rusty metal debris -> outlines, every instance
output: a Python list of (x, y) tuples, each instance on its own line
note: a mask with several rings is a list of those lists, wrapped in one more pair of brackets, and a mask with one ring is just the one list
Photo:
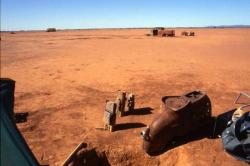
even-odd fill
[[(168, 37), (174, 37), (175, 35), (175, 30), (166, 29), (163, 27), (155, 27), (157, 28), (153, 28), (151, 31), (152, 36)], [(183, 36), (195, 36), (195, 32), (191, 31), (190, 32), (184, 31), (182, 31), (181, 34)]]
[(159, 35), (158, 34), (158, 29), (153, 29), (152, 31), (152, 35), (155, 36)]
[(166, 96), (162, 98), (162, 111), (160, 115), (155, 118), (146, 130), (142, 132), (143, 140), (143, 148), (148, 154), (152, 154), (156, 153), (160, 151), (176, 137), (184, 136), (191, 132), (196, 130), (201, 127), (210, 122), (211, 118), (211, 103), (209, 97), (204, 92), (198, 91), (194, 91), (185, 94), (181, 96)]
[(175, 35), (175, 30), (169, 30), (162, 27), (159, 27), (152, 29), (152, 34), (153, 36), (168, 37), (174, 37)]
[(180, 33), (182, 34), (180, 35), (185, 36), (195, 36), (195, 32), (191, 31), (191, 32), (184, 31)]

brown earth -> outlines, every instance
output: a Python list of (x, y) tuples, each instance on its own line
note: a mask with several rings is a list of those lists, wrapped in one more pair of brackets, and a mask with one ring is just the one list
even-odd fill
[[(174, 148), (158, 156), (151, 157), (144, 153), (141, 147), (140, 131), (151, 122), (153, 116), (158, 112), (162, 95), (179, 95), (191, 90), (200, 89), (206, 91), (211, 98), (214, 117), (234, 107), (233, 101), (240, 91), (250, 93), (249, 83), (250, 79), (250, 29), (198, 29), (186, 30), (195, 32), (196, 37), (187, 37), (181, 36), (182, 29), (176, 29), (176, 38), (166, 38), (146, 36), (149, 30), (142, 30), (130, 29), (128, 30), (87, 30), (59, 31), (54, 33), (38, 32), (19, 32), (15, 34), (1, 33), (1, 76), (16, 79), (15, 106), (15, 112), (22, 112), (28, 111), (30, 114), (26, 123), (19, 124), (18, 126), (35, 155), (40, 160), (42, 156), (51, 165), (60, 165), (77, 145), (82, 141), (96, 147), (98, 151), (104, 151), (111, 165), (225, 165), (229, 166), (246, 165), (224, 152), (220, 137), (216, 139), (202, 138)], [(137, 110), (136, 114), (116, 119), (119, 130), (112, 133), (97, 129), (103, 127), (102, 119), (105, 101), (107, 99), (114, 100), (118, 88), (136, 94), (136, 108), (148, 107), (154, 109), (150, 111)]]

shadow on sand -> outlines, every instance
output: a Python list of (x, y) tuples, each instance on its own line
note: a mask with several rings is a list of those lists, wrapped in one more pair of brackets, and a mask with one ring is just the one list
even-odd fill
[(154, 110), (150, 107), (142, 107), (144, 108), (139, 108), (132, 110), (134, 111), (126, 112), (126, 116), (129, 115), (145, 115), (152, 114), (152, 112), (150, 111)]
[(122, 124), (117, 124), (115, 127), (115, 129), (116, 131), (121, 130), (131, 129), (136, 128), (141, 128), (147, 126), (145, 124), (141, 123), (120, 123)]
[(82, 143), (84, 144), (80, 145), (81, 147), (78, 146), (79, 149), (77, 149), (73, 152), (71, 153), (69, 157), (63, 164), (63, 166), (78, 166), (82, 165), (87, 166), (101, 166), (99, 165), (106, 166), (110, 166), (110, 164), (104, 151), (103, 152), (99, 151), (96, 151), (96, 148), (92, 147), (87, 147), (87, 145), (86, 143)]
[(219, 138), (219, 137), (225, 129), (227, 126), (228, 121), (230, 121), (232, 116), (232, 115), (236, 109), (231, 109), (233, 110), (230, 110), (217, 116), (218, 117), (213, 117), (211, 118), (211, 122), (207, 125), (197, 130), (190, 133), (186, 136), (182, 137), (177, 137), (173, 139), (171, 143), (162, 148), (163, 149), (158, 152), (153, 154), (149, 154), (152, 156), (156, 156), (164, 153), (169, 150), (196, 140), (199, 140), (204, 138), (215, 139)]
[(27, 122), (27, 118), (29, 114), (28, 112), (25, 112), (21, 113), (16, 113), (14, 114), (14, 118), (16, 123), (22, 123)]

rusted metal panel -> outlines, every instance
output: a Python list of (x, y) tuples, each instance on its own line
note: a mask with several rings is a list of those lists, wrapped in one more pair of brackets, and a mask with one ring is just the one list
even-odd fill
[(169, 30), (162, 27), (157, 27), (153, 29), (152, 28), (151, 32), (153, 36), (167, 37), (171, 37), (175, 36), (175, 30)]
[(175, 35), (175, 30), (159, 30), (158, 35), (162, 37), (174, 37)]
[(149, 154), (153, 154), (159, 151), (172, 141), (173, 138), (187, 135), (189, 132), (193, 131), (206, 124), (211, 120), (211, 104), (210, 100), (206, 94), (206, 93), (199, 91), (194, 91), (185, 94), (181, 96), (166, 96), (162, 98), (162, 110), (161, 114), (154, 119), (147, 129), (143, 133), (143, 149)]

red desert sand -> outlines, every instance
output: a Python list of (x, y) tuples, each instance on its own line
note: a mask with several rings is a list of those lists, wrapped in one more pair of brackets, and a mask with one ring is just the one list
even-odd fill
[[(234, 107), (233, 102), (240, 91), (250, 92), (250, 29), (176, 29), (176, 37), (169, 38), (146, 36), (151, 30), (145, 29), (113, 29), (108, 30), (84, 30), (58, 31), (54, 33), (40, 32), (19, 32), (15, 34), (1, 33), (1, 77), (8, 77), (16, 80), (15, 101), (15, 112), (29, 112), (28, 121), (17, 125), (38, 160), (42, 157), (51, 165), (60, 165), (80, 142), (84, 142), (96, 148), (97, 151), (104, 151), (111, 165), (176, 165), (180, 166), (197, 165), (222, 165), (233, 166), (246, 165), (246, 163), (237, 160), (226, 153), (223, 148), (221, 139), (202, 138), (174, 148), (158, 156), (149, 157), (142, 149), (140, 131), (144, 129), (143, 124), (148, 125), (160, 109), (161, 97), (165, 95), (179, 95), (189, 91), (198, 89), (206, 91), (211, 99), (213, 117), (223, 113)], [(116, 119), (120, 129), (112, 133), (96, 129), (103, 127), (103, 113), (106, 99), (114, 100), (118, 89), (133, 92), (136, 96), (136, 108), (151, 107), (153, 114), (131, 115)], [(181, 31), (195, 31), (196, 36), (192, 37), (181, 36)]]

